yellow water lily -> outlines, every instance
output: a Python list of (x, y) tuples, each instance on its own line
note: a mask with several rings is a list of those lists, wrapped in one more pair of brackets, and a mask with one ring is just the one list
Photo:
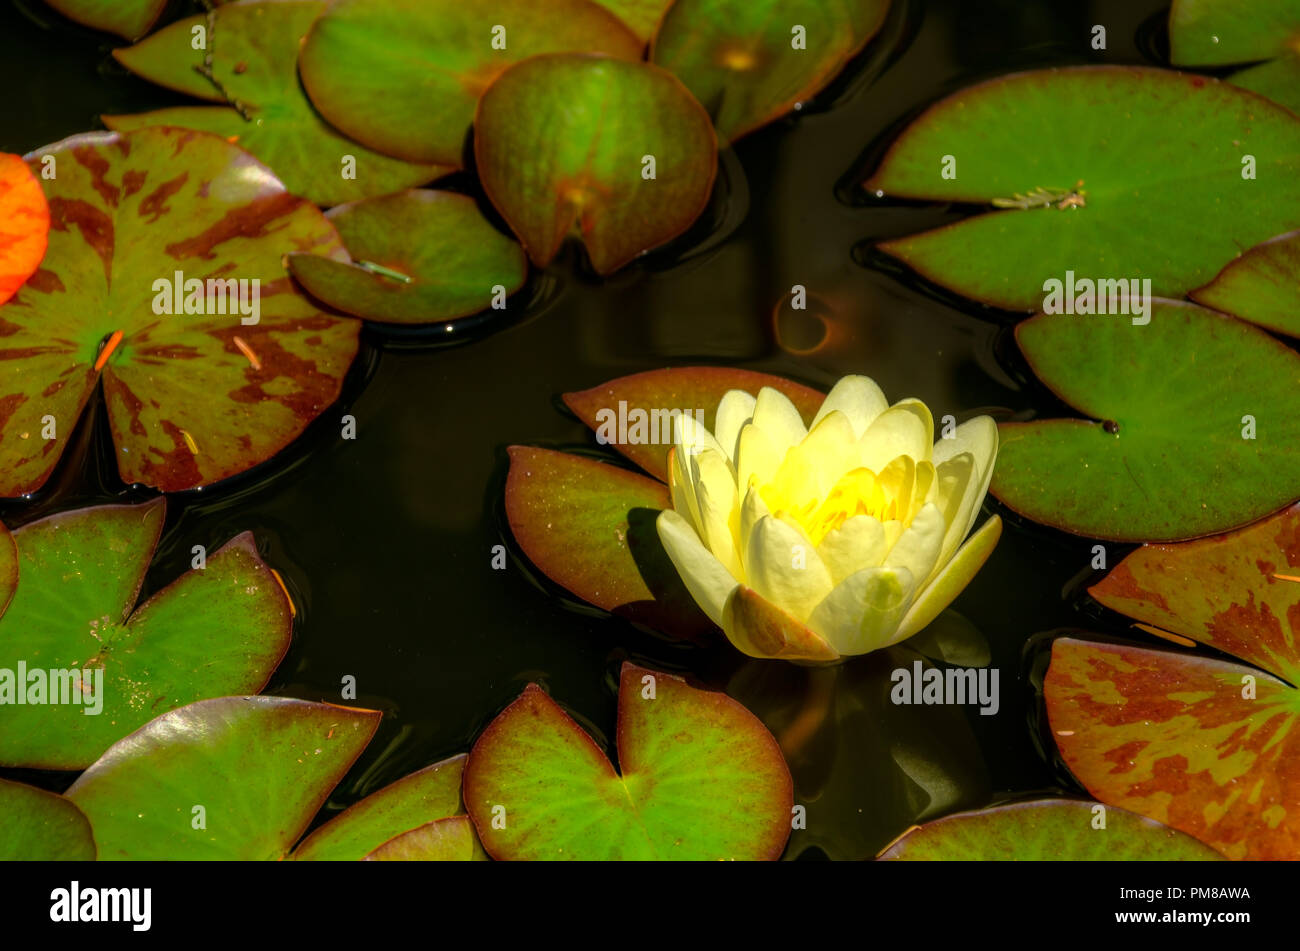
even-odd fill
[(739, 649), (750, 656), (826, 662), (892, 645), (918, 632), (948, 606), (984, 564), (1001, 534), (1001, 518), (992, 516), (967, 540), (986, 494), (998, 447), (997, 425), (987, 415), (968, 420), (935, 443), (933, 416), (922, 401), (907, 398), (890, 406), (878, 386), (866, 376), (848, 376), (834, 385), (809, 428), (786, 395), (767, 387), (756, 395), (733, 389), (719, 403), (713, 432), (683, 413), (668, 459), (672, 508), (659, 514), (656, 527), (670, 558), (695, 601)]

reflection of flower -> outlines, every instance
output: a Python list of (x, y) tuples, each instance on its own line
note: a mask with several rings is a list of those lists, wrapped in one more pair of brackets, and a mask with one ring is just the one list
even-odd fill
[(852, 375), (836, 384), (808, 430), (792, 403), (778, 391), (764, 387), (756, 397), (736, 389), (725, 394), (718, 407), (714, 434), (689, 417), (682, 417), (668, 465), (673, 508), (658, 515), (658, 534), (693, 598), (739, 649), (752, 656), (817, 661), (864, 653), (904, 640), (933, 620), (967, 584), (991, 552), (1002, 530), (999, 517), (990, 518), (964, 545), (986, 492), (997, 450), (997, 428), (988, 416), (973, 418), (933, 445), (933, 419), (925, 404), (909, 398), (890, 407), (874, 381)]

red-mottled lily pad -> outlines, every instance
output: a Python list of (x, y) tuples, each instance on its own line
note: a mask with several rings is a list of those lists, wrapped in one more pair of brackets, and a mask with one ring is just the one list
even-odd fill
[(890, 0), (676, 0), (664, 15), (653, 43), (651, 60), (674, 73), (711, 112), (720, 137), (730, 142), (794, 109), (829, 83), (847, 62), (881, 28)]
[[(467, 822), (461, 802), (461, 781), (466, 755), (462, 754), (434, 764), (402, 778), (350, 807), (334, 819), (313, 831), (293, 853), (292, 858), (300, 860), (333, 861), (354, 861), (363, 859), (396, 838), (442, 820), (458, 817)], [(435, 834), (425, 834), (420, 841), (429, 841), (439, 837)], [(447, 845), (451, 845), (455, 837), (449, 834)], [(411, 839), (402, 850), (415, 844)]]
[(1224, 857), (1194, 838), (1129, 811), (1078, 800), (1049, 799), (1000, 806), (949, 816), (912, 829), (880, 855), (883, 860), (950, 861), (1216, 861)]
[(382, 152), (410, 160), (460, 167), (476, 103), (489, 84), (510, 65), (537, 54), (567, 51), (600, 53), (630, 59), (640, 58), (642, 44), (615, 15), (588, 0), (495, 0), (491, 3), (466, 3), (461, 0), (339, 0), (316, 22), (302, 50), (300, 67), (304, 87), (321, 113), (342, 132)]
[(479, 842), (472, 822), (468, 816), (460, 815), (440, 819), (395, 837), (365, 856), (366, 861), (478, 861), (489, 859)]
[(658, 512), (672, 506), (667, 486), (644, 476), (594, 460), (552, 450), (517, 446), (510, 448), (510, 467), (505, 492), (506, 514), (514, 536), (530, 560), (552, 580), (585, 601), (664, 634), (687, 639), (700, 639), (714, 626), (695, 605), (664, 550), (654, 525)]
[(379, 712), (285, 698), (230, 696), (201, 701), (161, 715), (111, 747), (69, 789), (67, 795), (89, 817), (101, 860), (277, 860), (285, 857), (328, 796), (373, 736), (381, 716)]
[(824, 393), (780, 377), (742, 369), (715, 367), (682, 367), (649, 371), (622, 377), (585, 391), (563, 394), (564, 403), (597, 434), (598, 441), (614, 448), (660, 481), (667, 481), (667, 454), (673, 443), (672, 422), (665, 414), (675, 411), (698, 416), (704, 426), (713, 432), (718, 404), (727, 391), (738, 389), (756, 395), (764, 387), (776, 388), (791, 400), (809, 425), (824, 399)]
[(1128, 317), (1039, 315), (1019, 325), (1015, 336), (1035, 373), (1063, 400), (1091, 419), (1053, 419), (999, 425), (1000, 451), (990, 490), (1007, 505), (1030, 518), (1080, 535), (1124, 541), (1166, 541), (1190, 538), (1239, 527), (1294, 501), (1300, 493), (1295, 474), (1300, 468), (1300, 356), (1253, 326), (1190, 304), (1154, 300), (1148, 325), (1133, 325)]
[(4, 303), (37, 269), (46, 251), (50, 224), (49, 208), (38, 180), (19, 156), (0, 153), (0, 304)]
[(419, 323), (450, 320), (488, 309), (500, 291), (501, 298), (521, 288), (527, 273), (526, 257), (518, 244), (495, 229), (480, 213), (475, 200), (459, 194), (428, 190), (411, 190), (333, 208), (328, 215), (340, 234), (353, 260), (348, 263), (312, 254), (291, 253), (288, 264), (296, 279), (311, 295), (337, 309), (370, 320), (393, 323)]
[[(1288, 111), (1226, 83), (1203, 77), (1144, 67), (1097, 66), (1019, 73), (968, 87), (934, 105), (902, 132), (865, 188), (895, 197), (996, 205), (1002, 209), (927, 232), (884, 242), (881, 247), (931, 280), (967, 296), (1008, 309), (1030, 311), (1043, 307), (1046, 280), (1066, 281), (1068, 272), (1089, 280), (1150, 279), (1154, 296), (1177, 297), (1208, 282), (1238, 251), (1300, 226), (1300, 177), (1293, 172), (1300, 155), (1300, 120)], [(1254, 157), (1254, 179), (1243, 175), (1247, 155)], [(1128, 132), (1141, 128), (1140, 146)]]
[(1192, 835), (1233, 859), (1300, 859), (1300, 824), (1296, 804), (1300, 799), (1300, 695), (1295, 688), (1254, 668), (1202, 656), (1062, 638), (1053, 643), (1051, 664), (1044, 685), (1048, 716), (1056, 742), (1073, 775), (1098, 799), (1144, 815)]
[[(130, 70), (155, 83), (222, 104), (213, 106), (180, 106), (134, 115), (103, 116), (103, 121), (113, 130), (128, 131), (149, 126), (174, 126), (214, 133), (239, 144), (267, 164), (292, 192), (324, 206), (383, 194), (430, 181), (452, 170), (445, 165), (407, 162), (375, 152), (339, 133), (317, 113), (300, 86), (297, 68), (300, 43), (326, 4), (318, 0), (255, 0), (222, 7), (211, 14), (213, 28), (205, 49), (193, 49), (193, 29), (208, 26), (204, 14), (180, 20), (136, 46), (114, 52), (115, 57)], [(195, 71), (209, 59), (213, 82)]]
[(337, 397), (356, 352), (360, 322), (325, 314), (295, 287), (281, 259), (292, 250), (344, 257), (338, 234), (316, 207), (287, 193), (269, 170), (246, 152), (214, 136), (181, 129), (147, 129), (129, 134), (96, 133), (73, 137), (28, 156), (33, 169), (53, 160), (58, 174), (44, 183), (52, 214), (51, 244), (40, 269), (0, 311), (0, 496), (30, 493), (45, 483), (102, 379), (121, 478), (175, 492), (215, 482), (261, 464), (288, 444)]
[(474, 138), (477, 168), (487, 194), (520, 239), (536, 266), (546, 266), (575, 227), (598, 273), (610, 274), (642, 253), (670, 241), (689, 228), (708, 204), (717, 167), (717, 142), (706, 111), (672, 75), (652, 65), (593, 55), (554, 54), (535, 57), (509, 68), (495, 80), (479, 102)]
[(1294, 337), (1300, 337), (1300, 230), (1271, 240), (1245, 252), (1226, 266), (1211, 283), (1190, 293), (1199, 303)]
[(590, 736), (536, 685), (532, 685), (486, 728), (469, 755), (464, 782), (465, 804), (487, 852), (496, 859), (648, 860), (774, 859), (780, 856), (791, 830), (792, 780), (776, 741), (756, 717), (725, 694), (693, 688), (677, 677), (624, 663), (620, 679), (617, 741), (620, 775)]
[(59, 860), (86, 861), (96, 859), (96, 849), (89, 822), (79, 808), (65, 797), (23, 784), (0, 779), (0, 861), (50, 861)]
[[(20, 583), (0, 622), (0, 702), (4, 703), (5, 730), (0, 733), (0, 764), (69, 770), (85, 767), (113, 743), (160, 713), (201, 698), (261, 690), (289, 647), (293, 613), (283, 589), (258, 554), (252, 535), (246, 532), (206, 557), (206, 567), (189, 572), (135, 607), (162, 528), (166, 503), (159, 500), (139, 506), (108, 506), (65, 512), (15, 530)], [(77, 680), (50, 671), (78, 671)]]

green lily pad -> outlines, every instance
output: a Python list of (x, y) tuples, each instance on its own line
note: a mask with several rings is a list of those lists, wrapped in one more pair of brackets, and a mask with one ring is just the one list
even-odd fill
[(720, 137), (731, 142), (787, 113), (825, 87), (880, 28), (890, 5), (888, 0), (676, 0), (665, 13), (653, 43), (651, 60), (677, 75), (712, 115)]
[(1300, 785), (1293, 766), (1300, 754), (1300, 695), (1294, 687), (1254, 668), (1197, 655), (1061, 638), (1053, 642), (1051, 662), (1044, 684), (1048, 717), (1056, 743), (1072, 774), (1099, 800), (1136, 812), (1192, 835), (1232, 859), (1300, 859)]
[[(13, 599), (0, 621), (0, 672), (11, 671), (0, 743), (0, 764), (55, 769), (82, 769), (116, 741), (163, 712), (201, 698), (261, 690), (288, 649), (292, 630), (292, 611), (281, 586), (259, 556), (252, 535), (246, 532), (206, 558), (205, 568), (190, 571), (133, 610), (164, 523), (165, 502), (160, 500), (136, 506), (104, 506), (63, 513), (23, 526), (14, 533), (19, 559), (19, 583)], [(78, 681), (55, 682), (51, 671), (80, 670)], [(40, 670), (44, 702), (35, 705), (33, 673)], [(0, 697), (5, 697), (5, 675), (0, 673)], [(27, 702), (16, 703), (20, 687)]]
[(50, 220), (49, 208), (38, 180), (19, 156), (0, 153), (0, 305), (8, 300), (37, 269), (47, 249)]
[[(1066, 281), (1069, 273), (1088, 280), (1150, 279), (1154, 296), (1178, 297), (1210, 280), (1239, 250), (1300, 226), (1300, 177), (1293, 172), (1300, 155), (1300, 120), (1287, 111), (1228, 84), (1204, 77), (1142, 67), (1096, 66), (1025, 72), (968, 87), (932, 106), (896, 140), (866, 188), (895, 197), (1000, 205), (1002, 209), (924, 233), (883, 242), (880, 247), (929, 279), (966, 296), (1012, 310), (1035, 311), (1044, 305), (1046, 281)], [(1254, 158), (1254, 178), (1244, 177), (1246, 155)], [(953, 177), (945, 178), (946, 156), (954, 159)]]
[(134, 40), (148, 33), (167, 5), (167, 0), (46, 0), (49, 6), (73, 21), (94, 29), (113, 33), (127, 40)]
[[(114, 51), (114, 56), (131, 71), (148, 80), (223, 105), (173, 107), (135, 115), (102, 116), (108, 128), (125, 132), (151, 126), (175, 126), (213, 133), (240, 145), (267, 164), (292, 192), (321, 205), (332, 205), (382, 194), (431, 181), (453, 170), (446, 165), (410, 163), (373, 151), (347, 138), (320, 117), (300, 86), (297, 68), (300, 42), (326, 5), (318, 0), (255, 0), (222, 7), (211, 14), (213, 27), (206, 50), (192, 48), (193, 29), (208, 24), (205, 14), (180, 20), (133, 47)], [(211, 53), (211, 72), (221, 88), (195, 71)]]
[(652, 65), (584, 54), (553, 54), (534, 57), (509, 68), (494, 81), (478, 104), (474, 141), (477, 168), (485, 190), (539, 268), (553, 259), (566, 236), (576, 227), (597, 273), (607, 274), (685, 232), (708, 205), (717, 166), (717, 142), (707, 113), (672, 75)]
[(638, 60), (643, 45), (614, 14), (587, 0), (493, 0), (492, 4), (466, 3), (456, 0), (338, 0), (314, 26), (302, 50), (300, 68), (304, 86), (321, 114), (346, 134), (388, 155), (460, 168), (476, 102), (494, 79), (510, 65), (537, 54), (567, 51), (600, 53)]
[(0, 779), (0, 861), (90, 861), (96, 858), (96, 849), (89, 821), (77, 806), (62, 796), (19, 783)]
[(0, 522), (0, 617), (2, 617), (10, 602), (17, 587), (18, 579), (18, 555), (16, 543), (7, 528)]
[(465, 769), (464, 800), (487, 852), (496, 859), (646, 860), (774, 859), (780, 856), (791, 830), (792, 780), (776, 741), (756, 717), (725, 694), (693, 688), (677, 677), (624, 663), (620, 678), (617, 739), (620, 776), (590, 736), (534, 683), (486, 728), (472, 749)]
[(1011, 804), (949, 816), (912, 829), (880, 855), (883, 860), (949, 861), (1216, 861), (1224, 857), (1194, 838), (1123, 809), (1077, 800), (1048, 799)]
[[(56, 163), (57, 177), (44, 182), (54, 225), (42, 267), (0, 311), (0, 496), (30, 494), (46, 482), (102, 378), (121, 478), (171, 492), (211, 484), (264, 462), (295, 439), (316, 416), (336, 400), (358, 347), (359, 321), (329, 316), (298, 292), (281, 260), (288, 251), (311, 251), (339, 258), (344, 253), (333, 227), (311, 203), (295, 198), (250, 154), (213, 136), (181, 129), (151, 129), (125, 134), (95, 133), (73, 137), (28, 156), (33, 169), (47, 156)], [(172, 313), (186, 281), (204, 281), (205, 297), (195, 289), (188, 302), (209, 313)], [(209, 280), (244, 282), (209, 286)]]
[(783, 378), (754, 371), (721, 367), (677, 367), (639, 373), (615, 379), (585, 391), (563, 394), (564, 403), (587, 425), (593, 429), (602, 444), (611, 446), (660, 481), (667, 482), (667, 454), (673, 443), (672, 423), (664, 412), (695, 414), (710, 432), (714, 431), (718, 403), (729, 390), (740, 389), (755, 395), (764, 387), (775, 388), (791, 399), (807, 426), (812, 421), (826, 394)]
[(1288, 109), (1295, 114), (1300, 115), (1300, 54), (1290, 53), (1269, 61), (1232, 74), (1228, 79), (1232, 84), (1257, 93)]
[(1227, 265), (1211, 283), (1190, 293), (1200, 303), (1259, 325), (1295, 337), (1300, 337), (1300, 230), (1276, 238), (1248, 250)]
[(1171, 62), (1183, 66), (1214, 66), (1268, 59), (1288, 51), (1300, 49), (1300, 0), (1173, 0), (1169, 18)]
[(601, 6), (613, 13), (645, 44), (653, 37), (666, 10), (674, 0), (597, 0)]
[(460, 754), (410, 774), (358, 802), (330, 821), (313, 831), (293, 853), (292, 858), (300, 860), (333, 861), (356, 861), (366, 857), (396, 837), (442, 819), (464, 815), (461, 800), (461, 781), (466, 754)]
[(499, 288), (504, 296), (521, 288), (527, 275), (527, 264), (522, 249), (483, 218), (474, 200), (460, 194), (427, 190), (412, 190), (336, 207), (328, 213), (354, 260), (350, 263), (300, 252), (288, 256), (290, 272), (311, 295), (337, 309), (370, 320), (394, 323), (420, 323), (451, 320), (488, 309)]
[(1184, 539), (1235, 528), (1295, 501), (1300, 490), (1293, 475), (1300, 470), (1300, 356), (1252, 326), (1190, 304), (1154, 301), (1148, 325), (1134, 327), (1126, 317), (1040, 315), (1018, 325), (1016, 337), (1033, 371), (1063, 400), (1091, 419), (1057, 419), (1000, 424), (998, 463), (989, 488), (1000, 500), (1028, 518), (1080, 535), (1122, 541), (1164, 541)]
[(673, 637), (697, 640), (715, 628), (696, 606), (664, 550), (653, 523), (660, 510), (672, 506), (666, 485), (615, 466), (552, 450), (513, 445), (505, 492), (506, 513), (513, 534), (528, 558), (552, 580), (581, 599), (627, 619)]
[(489, 859), (479, 843), (473, 824), (467, 815), (442, 818), (397, 836), (364, 857), (368, 861), (484, 861)]
[(66, 794), (90, 818), (101, 859), (162, 860), (282, 860), (372, 737), (382, 714), (378, 712), (284, 698), (231, 696), (205, 700), (165, 713), (113, 746), (76, 781)]

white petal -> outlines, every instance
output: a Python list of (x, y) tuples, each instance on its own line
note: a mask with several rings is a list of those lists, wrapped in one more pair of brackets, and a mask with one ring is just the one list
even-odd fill
[(882, 563), (887, 567), (905, 568), (916, 582), (923, 584), (935, 571), (945, 537), (946, 524), (943, 513), (937, 505), (931, 503), (924, 506), (902, 533)]
[(847, 520), (838, 528), (826, 534), (818, 547), (819, 554), (837, 584), (849, 576), (865, 568), (880, 565), (889, 549), (884, 528), (880, 521), (869, 515), (858, 515)]
[(665, 510), (656, 518), (656, 528), (666, 551), (692, 597), (708, 617), (721, 627), (723, 622), (723, 610), (727, 599), (738, 584), (721, 562), (706, 549), (690, 525), (674, 511)]
[(852, 435), (852, 425), (844, 414), (835, 412), (828, 415), (810, 431), (802, 441), (789, 449), (770, 483), (777, 497), (796, 503), (802, 500), (822, 500), (827, 495), (843, 475), (859, 467), (859, 451)]
[(748, 584), (758, 594), (802, 622), (833, 587), (831, 576), (814, 547), (795, 525), (774, 516), (767, 516), (755, 524), (750, 534), (744, 560), (745, 573)]
[(700, 512), (693, 479), (690, 470), (687, 456), (680, 452), (678, 446), (673, 446), (669, 452), (668, 463), (669, 487), (674, 509), (684, 518), (695, 531), (700, 531)]
[(741, 390), (730, 390), (723, 397), (718, 405), (714, 427), (714, 435), (728, 457), (734, 463), (737, 456), (738, 440), (741, 429), (752, 419), (756, 403), (755, 397), (749, 393)]
[(921, 630), (937, 617), (962, 591), (986, 561), (996, 545), (1001, 533), (1001, 519), (995, 515), (983, 524), (960, 549), (950, 561), (942, 567), (935, 577), (920, 593), (899, 625), (898, 640), (909, 637)]
[(931, 413), (924, 403), (914, 399), (907, 399), (899, 402), (878, 416), (860, 438), (862, 464), (877, 474), (897, 456), (908, 455), (917, 463), (931, 459), (933, 437), (933, 421)]
[(845, 414), (852, 425), (855, 438), (859, 438), (876, 418), (888, 408), (888, 402), (876, 383), (867, 376), (851, 375), (840, 379), (827, 396), (813, 422), (813, 428), (829, 413), (837, 410)]
[(801, 441), (807, 435), (807, 430), (798, 411), (787, 397), (779, 391), (770, 387), (762, 387), (757, 398), (752, 423), (763, 431), (771, 441), (773, 446), (782, 458), (788, 449)]
[(729, 462), (723, 453), (710, 449), (704, 449), (691, 460), (693, 481), (700, 514), (699, 526), (701, 537), (711, 552), (716, 556), (739, 582), (743, 577), (736, 541), (739, 533), (739, 503), (734, 476)]
[(752, 422), (742, 428), (738, 441), (737, 458), (737, 483), (739, 491), (743, 493), (756, 481), (760, 486), (770, 482), (779, 468), (784, 454), (784, 450), (779, 452), (768, 435)]
[(808, 626), (842, 655), (862, 654), (894, 642), (897, 625), (909, 605), (914, 583), (906, 569), (878, 566), (864, 569), (842, 581), (815, 609), (808, 620)]
[(771, 515), (761, 496), (761, 488), (756, 485), (751, 487), (745, 495), (741, 508), (739, 532), (739, 550), (742, 556), (742, 563), (747, 554), (754, 526), (763, 519)]

